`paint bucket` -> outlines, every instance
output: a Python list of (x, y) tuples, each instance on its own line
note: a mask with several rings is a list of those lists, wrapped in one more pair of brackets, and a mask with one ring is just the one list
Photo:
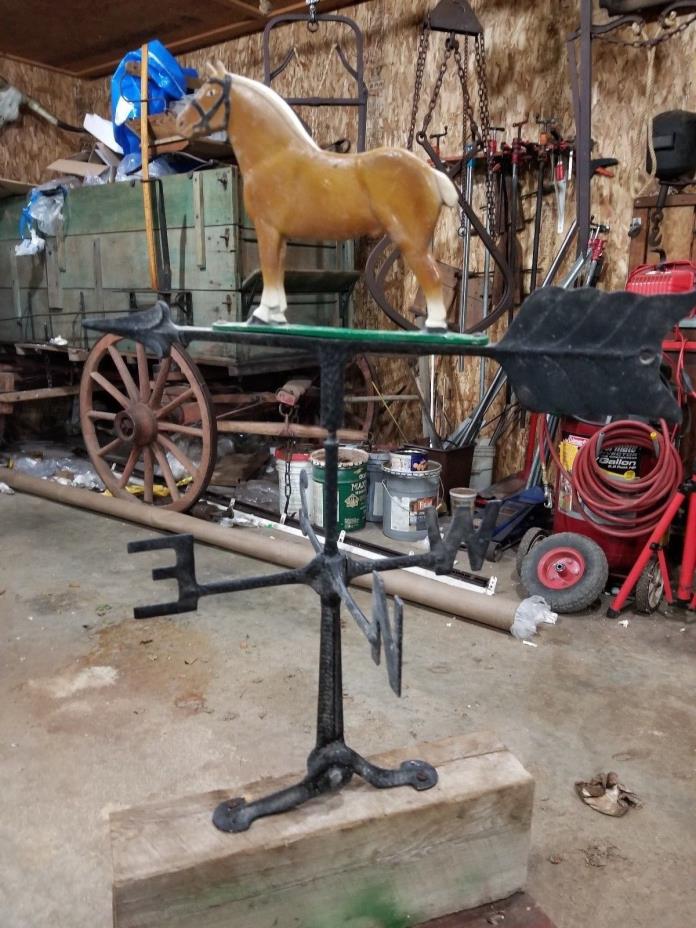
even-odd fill
[(471, 473), (470, 484), (471, 488), (478, 490), (483, 490), (490, 486), (493, 481), (493, 468), (496, 450), (494, 445), (478, 443), (475, 448), (473, 458)]
[(389, 460), (389, 466), (392, 471), (401, 473), (422, 472), (427, 469), (428, 461), (428, 453), (423, 449), (406, 447), (391, 453)]
[(466, 487), (457, 487), (450, 489), (450, 499), (451, 509), (453, 513), (456, 508), (465, 507), (469, 509), (473, 515), (477, 493), (476, 488)]
[[(278, 476), (279, 488), (279, 512), (282, 516), (285, 509), (285, 486), (286, 474), (288, 474), (291, 492), (288, 507), (288, 515), (295, 515), (301, 510), (300, 484), (300, 476), (303, 471), (307, 472), (310, 482), (312, 475), (312, 465), (309, 452), (291, 451), (289, 458), (289, 475), (288, 471), (288, 451), (283, 448), (276, 448), (274, 454), (276, 471)], [(307, 492), (307, 500), (311, 516), (312, 502), (311, 493)]]
[(383, 466), (390, 462), (390, 452), (370, 452), (367, 467), (368, 482), (366, 516), (367, 521), (376, 522), (381, 522), (383, 517), (383, 487), (384, 477)]
[(440, 481), (441, 465), (435, 462), (429, 462), (425, 471), (417, 472), (406, 472), (396, 471), (390, 466), (384, 466), (384, 483), (383, 502), (384, 506), (383, 531), (387, 537), (399, 540), (416, 540), (425, 538), (427, 534), (425, 510), (430, 506), (437, 506)]
[[(364, 529), (366, 518), (367, 476), (368, 453), (359, 449), (340, 447), (339, 455), (337, 489), (338, 509), (338, 529), (349, 532)], [(321, 449), (312, 453), (310, 457), (313, 471), (313, 518), (316, 525), (323, 528), (323, 502), (325, 471), (325, 451)]]

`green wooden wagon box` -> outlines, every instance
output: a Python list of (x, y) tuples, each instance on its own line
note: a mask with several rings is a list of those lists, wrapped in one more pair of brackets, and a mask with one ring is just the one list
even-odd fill
[[(154, 295), (150, 287), (141, 184), (136, 181), (70, 189), (66, 198), (62, 230), (56, 237), (49, 237), (43, 255), (16, 257), (20, 213), (26, 201), (23, 195), (0, 200), (0, 344), (43, 344), (60, 335), (74, 348), (89, 348), (94, 338), (83, 331), (81, 321), (84, 316), (119, 314), (152, 304)], [(179, 321), (200, 326), (245, 319), (261, 288), (256, 238), (253, 225), (244, 211), (240, 176), (236, 166), (228, 166), (162, 178), (156, 198), (163, 204), (166, 223), (156, 223), (156, 229), (166, 226), (171, 282), (166, 289)], [(289, 306), (288, 317), (291, 322), (326, 325), (349, 324), (349, 295), (357, 276), (353, 269), (353, 242), (293, 242), (288, 243), (286, 285)], [(196, 343), (191, 350), (197, 361), (225, 365), (232, 375), (292, 368), (299, 358), (291, 352), (234, 345)]]

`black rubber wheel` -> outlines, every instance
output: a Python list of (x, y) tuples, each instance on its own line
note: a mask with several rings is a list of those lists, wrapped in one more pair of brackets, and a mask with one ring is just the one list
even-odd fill
[(635, 600), (635, 608), (637, 612), (649, 615), (654, 613), (660, 605), (664, 591), (664, 583), (657, 559), (653, 558), (646, 566), (642, 572), (636, 584), (634, 592)]
[(521, 576), (522, 566), (523, 561), (526, 556), (537, 543), (547, 536), (547, 531), (536, 526), (533, 526), (524, 533), (519, 543), (516, 554), (516, 568), (518, 576)]
[(490, 542), (487, 548), (486, 555), (486, 560), (496, 563), (501, 560), (504, 552), (504, 550), (500, 544), (495, 542)]
[(582, 535), (566, 532), (551, 535), (535, 544), (523, 561), (520, 580), (529, 595), (542, 595), (552, 610), (561, 613), (571, 613), (581, 611), (594, 603), (604, 590), (608, 577), (608, 564), (604, 552), (596, 542)]

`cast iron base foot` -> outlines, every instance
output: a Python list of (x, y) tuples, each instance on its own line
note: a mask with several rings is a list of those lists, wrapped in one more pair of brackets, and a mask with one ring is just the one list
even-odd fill
[(258, 818), (285, 812), (325, 793), (337, 791), (347, 784), (355, 773), (373, 786), (382, 789), (408, 785), (419, 791), (432, 788), (438, 781), (437, 771), (428, 763), (418, 760), (410, 760), (403, 763), (396, 769), (386, 769), (374, 765), (339, 741), (314, 750), (308, 757), (308, 774), (302, 781), (290, 787), (249, 803), (242, 798), (235, 798), (219, 804), (213, 813), (213, 823), (220, 830), (227, 832), (244, 832)]

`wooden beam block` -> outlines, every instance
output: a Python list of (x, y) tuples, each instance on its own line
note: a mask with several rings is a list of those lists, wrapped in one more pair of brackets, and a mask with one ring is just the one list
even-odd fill
[(487, 732), (413, 746), (370, 759), (390, 768), (412, 757), (434, 763), (441, 777), (436, 788), (418, 793), (408, 787), (378, 791), (356, 778), (340, 793), (314, 801), (283, 815), (258, 820), (246, 834), (222, 834), (211, 825), (211, 812), (220, 801), (242, 793), (248, 800), (294, 783), (299, 776), (255, 783), (239, 790), (208, 792), (111, 814), (114, 925), (118, 928), (331, 928), (382, 912), (415, 924), (507, 897), (524, 886), (526, 879), (534, 781), (511, 753)]

